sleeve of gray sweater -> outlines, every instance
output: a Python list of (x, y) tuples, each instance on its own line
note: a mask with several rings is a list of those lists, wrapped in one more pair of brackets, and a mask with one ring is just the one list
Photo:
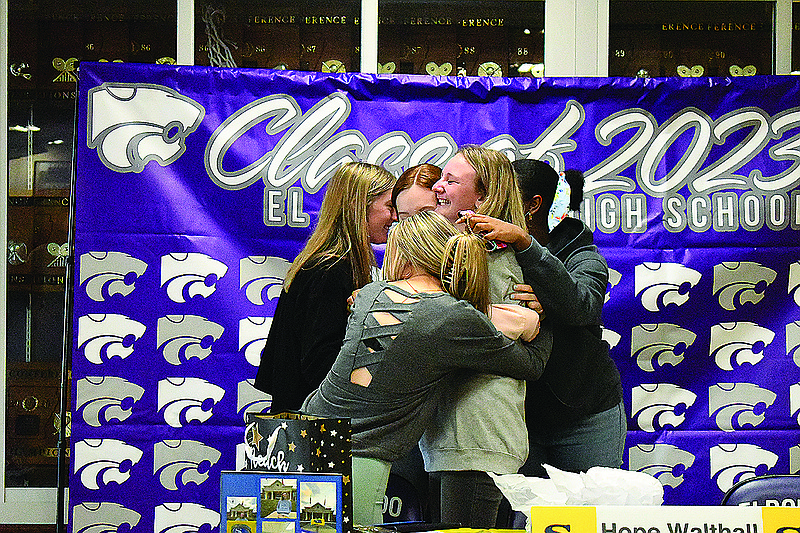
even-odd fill
[(601, 313), (608, 281), (608, 269), (605, 259), (596, 251), (588, 247), (574, 252), (568, 259), (566, 265), (548, 250), (532, 238), (532, 244), (527, 250), (517, 253), (517, 259), (522, 269), (525, 282), (530, 285), (543, 307), (547, 316), (555, 319), (560, 323), (577, 326), (596, 325), (601, 324)]
[(456, 301), (419, 322), (437, 326), (430, 330), (432, 335), (429, 341), (445, 367), (449, 367), (453, 370), (464, 369), (528, 380), (536, 380), (541, 376), (552, 347), (552, 331), (547, 327), (543, 327), (535, 339), (528, 344), (511, 340), (496, 330), (486, 315), (479, 312), (466, 302)]

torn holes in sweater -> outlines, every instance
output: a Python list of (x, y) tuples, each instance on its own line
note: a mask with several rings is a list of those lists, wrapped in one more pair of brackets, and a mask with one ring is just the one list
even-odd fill
[[(392, 312), (384, 311), (373, 311), (370, 314), (377, 324), (381, 326), (385, 326), (401, 324), (403, 321), (397, 318)], [(365, 387), (369, 386), (371, 382), (372, 376), (367, 367), (363, 366), (355, 369), (351, 372), (350, 382)], [(413, 304), (419, 301), (419, 297), (411, 297), (388, 288), (382, 292), (394, 303), (409, 304)], [(372, 353), (382, 351), (384, 347), (379, 340), (380, 336), (362, 339), (363, 345)], [(385, 336), (394, 341), (396, 335)]]
[(406, 295), (391, 289), (392, 288), (386, 288), (383, 292), (393, 303), (411, 304), (419, 302), (419, 298), (415, 296), (408, 296)]
[(382, 311), (374, 311), (370, 313), (374, 320), (381, 326), (392, 325), (400, 324), (402, 322), (390, 312)]
[(368, 369), (365, 367), (354, 369), (351, 375), (350, 381), (355, 384), (365, 387), (369, 386), (371, 382), (372, 376)]

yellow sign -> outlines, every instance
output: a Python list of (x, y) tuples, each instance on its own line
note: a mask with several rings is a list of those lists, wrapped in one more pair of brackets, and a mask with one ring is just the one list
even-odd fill
[(596, 522), (596, 507), (533, 507), (531, 516), (532, 520), (532, 533), (596, 533), (597, 529)]
[(531, 512), (531, 533), (800, 533), (800, 508), (790, 507), (714, 506), (615, 506), (577, 507), (532, 507)]
[(764, 533), (800, 533), (800, 508), (796, 507), (761, 507)]

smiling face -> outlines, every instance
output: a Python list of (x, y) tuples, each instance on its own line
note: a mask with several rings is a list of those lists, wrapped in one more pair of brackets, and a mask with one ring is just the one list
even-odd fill
[(422, 211), (428, 211), (436, 209), (437, 205), (436, 195), (432, 190), (418, 184), (414, 184), (408, 188), (399, 193), (396, 198), (397, 214), (399, 220), (403, 220)]
[(462, 154), (457, 154), (443, 167), (441, 179), (433, 187), (433, 191), (436, 195), (437, 203), (436, 211), (452, 222), (456, 221), (459, 217), (458, 212), (464, 210), (475, 210), (484, 198), (477, 190), (477, 175), (474, 169)]
[(389, 190), (376, 197), (374, 201), (367, 207), (367, 229), (371, 244), (382, 244), (386, 242), (389, 229), (392, 223), (396, 221), (397, 217), (393, 207), (391, 195), (392, 191)]

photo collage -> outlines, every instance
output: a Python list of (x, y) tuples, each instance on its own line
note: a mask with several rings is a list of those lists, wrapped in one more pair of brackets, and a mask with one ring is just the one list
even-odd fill
[(220, 505), (223, 523), (219, 531), (231, 533), (342, 533), (342, 476), (338, 474), (315, 474), (239, 471), (221, 472), (220, 491)]

